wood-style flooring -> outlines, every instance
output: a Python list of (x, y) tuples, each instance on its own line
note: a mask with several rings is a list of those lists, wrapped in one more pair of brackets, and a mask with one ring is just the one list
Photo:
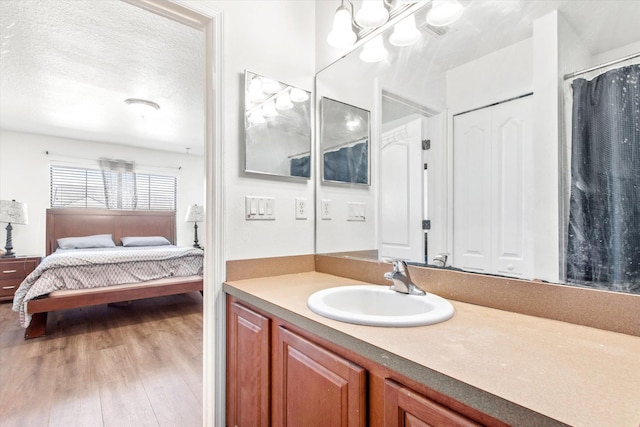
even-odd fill
[(25, 330), (18, 325), (18, 313), (12, 311), (10, 303), (0, 303), (0, 427), (79, 426), (172, 426), (189, 427), (202, 425), (202, 297), (198, 292), (180, 295), (135, 301), (124, 307), (98, 306), (50, 313), (48, 321), (49, 336), (26, 341), (22, 338)]

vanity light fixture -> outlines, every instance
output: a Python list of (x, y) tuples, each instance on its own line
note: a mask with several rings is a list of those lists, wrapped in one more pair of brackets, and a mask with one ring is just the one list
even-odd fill
[(464, 10), (463, 6), (456, 0), (433, 0), (431, 9), (427, 12), (426, 20), (429, 25), (436, 27), (449, 26), (461, 17)]
[(269, 94), (274, 94), (280, 92), (282, 89), (282, 85), (275, 81), (270, 79), (263, 78), (261, 88), (264, 93)]
[(251, 124), (255, 125), (262, 124), (266, 122), (266, 120), (262, 113), (262, 109), (257, 109), (250, 114), (248, 119)]
[(275, 106), (275, 102), (272, 100), (265, 103), (262, 108), (262, 113), (263, 117), (268, 118), (272, 118), (278, 116), (278, 113)]
[(282, 111), (289, 110), (293, 108), (293, 105), (290, 99), (289, 92), (287, 91), (283, 91), (285, 92), (281, 94), (276, 98), (275, 107), (276, 109)]
[(124, 101), (131, 109), (137, 115), (144, 118), (153, 114), (157, 112), (161, 108), (158, 104), (154, 102), (142, 99), (134, 98), (129, 98)]
[(373, 63), (381, 61), (387, 58), (388, 54), (387, 50), (384, 46), (382, 35), (378, 35), (369, 41), (364, 45), (363, 49), (360, 54), (360, 59), (365, 62)]
[(339, 48), (348, 48), (354, 45), (357, 40), (357, 36), (353, 30), (352, 23), (352, 9), (351, 11), (344, 6), (344, 0), (342, 0), (341, 6), (337, 9), (335, 14), (331, 32), (327, 35), (327, 41), (332, 47)]
[(250, 102), (254, 103), (258, 103), (264, 100), (266, 96), (262, 88), (262, 82), (260, 77), (256, 76), (252, 78), (252, 79), (249, 85), (248, 96)]
[(309, 97), (308, 93), (298, 88), (291, 88), (289, 95), (289, 99), (293, 102), (300, 103), (298, 102), (303, 102), (308, 101)]
[(392, 45), (402, 47), (411, 45), (418, 41), (421, 37), (421, 32), (417, 29), (414, 15), (412, 14), (395, 24), (393, 32), (389, 38), (389, 41)]
[(389, 13), (384, 4), (384, 0), (363, 0), (360, 10), (356, 14), (355, 20), (358, 25), (363, 28), (373, 28), (378, 27), (386, 23), (389, 18)]

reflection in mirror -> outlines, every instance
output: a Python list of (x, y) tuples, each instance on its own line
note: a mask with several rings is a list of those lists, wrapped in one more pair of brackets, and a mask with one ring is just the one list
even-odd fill
[(310, 178), (311, 151), (310, 92), (273, 80), (249, 71), (245, 71), (245, 172), (249, 172), (290, 177)]
[[(382, 35), (387, 58), (373, 65), (359, 58), (366, 42), (316, 75), (317, 97), (346, 92), (372, 113), (371, 156), (372, 192), (366, 225), (323, 221), (318, 213), (317, 253), (397, 258), (474, 272), (640, 294), (640, 192), (640, 153), (640, 126), (638, 69), (640, 62), (640, 1), (563, 1), (525, 2), (514, 0), (460, 1), (465, 10), (458, 21), (448, 26), (434, 27), (425, 20), (433, 2), (427, 3), (412, 16), (422, 36), (413, 45), (399, 47), (389, 42), (393, 24)], [(362, 193), (329, 194), (330, 189), (318, 185), (318, 207), (322, 210), (322, 200), (331, 200), (334, 211)], [(585, 104), (600, 104), (588, 112)]]
[(322, 155), (322, 181), (342, 182), (356, 184), (369, 184), (369, 111), (322, 96), (320, 105), (321, 113), (320, 148)]

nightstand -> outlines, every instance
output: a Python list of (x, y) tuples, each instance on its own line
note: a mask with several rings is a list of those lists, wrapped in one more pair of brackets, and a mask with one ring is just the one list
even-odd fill
[(8, 301), (12, 300), (17, 289), (22, 282), (38, 265), (40, 263), (41, 257), (37, 256), (17, 256), (13, 258), (0, 258), (0, 301)]

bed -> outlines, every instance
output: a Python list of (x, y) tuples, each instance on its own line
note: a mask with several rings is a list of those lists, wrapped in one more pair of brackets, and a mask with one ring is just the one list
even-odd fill
[[(54, 311), (192, 292), (203, 291), (202, 265), (204, 252), (199, 248), (176, 248), (176, 219), (174, 211), (130, 211), (99, 209), (48, 209), (46, 213), (46, 256), (30, 276), (26, 278), (16, 293), (13, 309), (20, 312), (21, 323), (25, 328), (25, 340), (46, 335), (47, 313)], [(93, 246), (84, 249), (58, 250), (59, 241), (65, 246), (70, 237), (93, 236), (110, 235), (117, 248), (97, 249)], [(119, 268), (123, 277), (101, 276), (92, 268), (101, 269), (100, 273), (110, 274)], [(165, 238), (169, 245), (143, 247), (135, 244), (145, 245)], [(123, 247), (121, 242), (128, 237), (132, 246)], [(131, 265), (135, 265), (134, 271), (124, 273)], [(68, 277), (62, 274), (74, 272)], [(75, 243), (80, 239), (70, 239)], [(70, 257), (61, 253), (71, 253)], [(76, 276), (81, 273), (89, 276)]]

